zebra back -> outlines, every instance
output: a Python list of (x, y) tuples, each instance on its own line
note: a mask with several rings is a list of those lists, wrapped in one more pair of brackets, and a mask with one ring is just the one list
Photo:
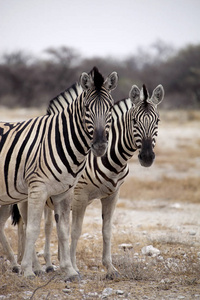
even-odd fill
[(77, 82), (72, 85), (72, 86), (61, 93), (50, 101), (47, 110), (47, 114), (55, 114), (60, 112), (64, 110), (70, 105), (71, 105), (74, 100), (80, 96), (83, 91), (82, 87)]

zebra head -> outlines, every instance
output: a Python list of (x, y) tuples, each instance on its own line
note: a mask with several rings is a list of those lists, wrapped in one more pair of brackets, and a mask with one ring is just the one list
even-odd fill
[(107, 150), (108, 140), (108, 133), (111, 125), (112, 115), (112, 109), (114, 101), (111, 95), (111, 91), (116, 88), (118, 81), (118, 76), (116, 72), (112, 72), (105, 80), (96, 67), (95, 66), (89, 74), (84, 72), (81, 76), (80, 83), (83, 89), (83, 94), (84, 124), (83, 124), (92, 141), (91, 146), (92, 151), (95, 156), (103, 156)]
[(133, 85), (129, 94), (129, 96), (133, 104), (133, 132), (135, 145), (139, 152), (138, 157), (141, 165), (145, 167), (150, 167), (155, 159), (155, 154), (153, 150), (155, 146), (156, 142), (156, 138), (158, 131), (159, 114), (157, 109), (157, 105), (160, 104), (164, 97), (164, 90), (162, 85), (158, 85), (154, 90), (150, 99), (149, 94), (144, 84), (140, 92), (139, 88), (135, 85)]

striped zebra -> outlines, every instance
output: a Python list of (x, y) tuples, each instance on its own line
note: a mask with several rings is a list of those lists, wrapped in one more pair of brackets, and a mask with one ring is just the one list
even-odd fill
[[(160, 104), (164, 96), (164, 88), (160, 85), (154, 89), (151, 99), (145, 86), (141, 90), (135, 85), (130, 89), (129, 98), (121, 100), (114, 105), (112, 112), (112, 123), (109, 134), (108, 148), (106, 154), (101, 157), (95, 157), (91, 151), (87, 158), (86, 167), (74, 190), (74, 198), (72, 204), (72, 218), (71, 241), (70, 253), (73, 266), (78, 272), (78, 268), (76, 262), (76, 249), (79, 238), (81, 234), (83, 220), (86, 208), (94, 199), (100, 199), (102, 206), (102, 215), (103, 223), (102, 227), (103, 241), (103, 251), (102, 260), (103, 264), (107, 269), (107, 278), (113, 278), (119, 275), (118, 270), (112, 265), (111, 250), (111, 236), (112, 218), (119, 195), (120, 186), (122, 185), (129, 171), (127, 163), (137, 149), (139, 151), (138, 158), (142, 166), (150, 167), (154, 160), (155, 156), (153, 149), (155, 146), (158, 129), (159, 115), (156, 105)], [(50, 238), (52, 222), (52, 211), (45, 206), (46, 231), (46, 237), (44, 255), (48, 269), (52, 268), (50, 256)]]
[[(95, 66), (89, 74), (83, 72), (80, 78), (80, 83), (83, 89), (81, 94), (74, 88), (76, 96), (74, 101), (56, 114), (50, 113), (43, 116), (16, 123), (0, 123), (0, 202), (0, 216), (3, 212), (8, 210), (9, 204), (20, 203), (28, 200), (27, 222), (26, 233), (25, 249), (21, 266), (24, 276), (34, 276), (32, 265), (33, 260), (32, 255), (34, 251), (34, 245), (39, 233), (41, 217), (47, 198), (51, 197), (54, 207), (60, 251), (60, 268), (68, 279), (78, 275), (71, 263), (68, 243), (69, 239), (69, 216), (74, 187), (78, 181), (85, 167), (87, 154), (91, 148), (94, 155), (100, 156), (104, 154), (107, 148), (108, 142), (108, 134), (111, 123), (111, 116), (113, 104), (113, 100), (111, 96), (111, 92), (117, 85), (118, 77), (116, 72), (112, 72), (105, 80)], [(1, 242), (8, 244), (3, 230), (1, 220)], [(65, 91), (56, 98), (59, 103), (60, 98), (65, 98)]]
[(153, 149), (155, 147), (158, 130), (159, 114), (156, 106), (163, 100), (164, 92), (162, 85), (158, 85), (154, 90), (151, 99), (145, 86), (140, 91), (138, 87), (133, 85), (130, 91), (128, 99), (121, 100), (114, 105), (112, 113), (112, 125), (109, 134), (109, 140), (107, 152), (101, 157), (96, 157), (90, 152), (87, 159), (86, 167), (74, 190), (74, 199), (72, 203), (72, 217), (71, 240), (70, 253), (73, 266), (78, 272), (78, 268), (76, 262), (76, 251), (78, 240), (81, 234), (83, 220), (86, 208), (93, 200), (97, 198), (101, 200), (102, 208), (102, 224), (103, 246), (102, 262), (107, 270), (107, 278), (112, 278), (119, 275), (118, 270), (112, 265), (111, 250), (111, 241), (112, 219), (116, 204), (119, 197), (119, 190), (129, 172), (128, 162), (136, 150), (139, 150), (138, 158), (141, 165), (145, 167), (150, 167), (154, 160), (155, 156)]

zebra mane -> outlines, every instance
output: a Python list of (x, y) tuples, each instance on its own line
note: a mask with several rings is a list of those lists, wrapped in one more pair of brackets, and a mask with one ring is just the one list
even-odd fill
[(127, 100), (127, 98), (123, 98), (123, 99), (114, 100), (114, 105), (118, 105), (119, 103), (119, 102)]
[(99, 71), (97, 67), (94, 67), (89, 74), (91, 75), (94, 82), (94, 84), (97, 90), (100, 90), (104, 82), (104, 78), (100, 72)]
[(147, 89), (144, 83), (143, 86), (143, 90), (144, 98), (144, 102), (145, 106), (148, 106), (148, 101), (147, 101), (149, 96), (148, 93)]
[(58, 113), (66, 109), (82, 92), (82, 87), (76, 82), (70, 87), (64, 91), (51, 100), (50, 99), (49, 105), (47, 109), (47, 114), (49, 115)]

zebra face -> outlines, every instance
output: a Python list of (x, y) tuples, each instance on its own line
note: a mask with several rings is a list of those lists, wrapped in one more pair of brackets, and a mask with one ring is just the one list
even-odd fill
[(83, 120), (85, 129), (91, 139), (91, 150), (95, 156), (103, 156), (107, 150), (108, 142), (108, 133), (111, 125), (112, 115), (112, 109), (114, 102), (110, 93), (117, 85), (118, 77), (116, 72), (111, 73), (105, 80), (99, 72), (97, 68), (93, 68), (90, 74), (83, 73), (81, 79), (81, 84), (84, 91), (83, 101), (84, 109), (83, 108), (84, 113)]
[[(134, 119), (134, 124), (135, 122), (134, 129), (135, 143), (139, 151), (138, 158), (140, 162), (141, 165), (145, 167), (150, 167), (152, 164), (155, 158), (155, 154), (153, 150), (155, 146), (156, 142), (156, 138), (158, 130), (158, 123), (159, 119), (158, 115), (157, 115), (154, 110), (154, 114), (151, 113), (151, 115), (152, 117), (153, 114), (153, 118), (149, 115), (150, 113), (149, 111), (147, 116), (145, 115), (137, 114)], [(152, 112), (153, 110), (150, 111)]]
[(113, 102), (110, 100), (108, 103), (108, 98), (106, 102), (99, 99), (99, 101), (94, 102), (85, 107), (85, 119), (86, 129), (89, 134), (92, 138), (91, 149), (94, 155), (97, 156), (103, 156), (105, 153), (107, 149), (108, 143), (108, 135), (111, 124), (112, 118), (112, 112)]
[(139, 151), (138, 159), (139, 159), (141, 165), (145, 167), (150, 167), (155, 159), (155, 154), (153, 150), (156, 143), (156, 139), (158, 132), (159, 112), (158, 114), (157, 105), (164, 99), (164, 89), (160, 84), (153, 92), (151, 99), (144, 85), (141, 91), (135, 86), (133, 86), (129, 94), (129, 98), (130, 97), (134, 106), (132, 115), (133, 121), (133, 133), (134, 143), (136, 147)]

